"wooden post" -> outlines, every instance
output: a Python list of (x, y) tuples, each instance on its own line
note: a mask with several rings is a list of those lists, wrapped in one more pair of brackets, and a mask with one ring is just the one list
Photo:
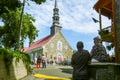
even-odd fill
[(101, 14), (101, 9), (99, 7), (99, 20), (100, 28), (100, 32), (102, 29), (102, 25)]
[(114, 40), (115, 48), (115, 52), (116, 62), (119, 63), (120, 63), (120, 0), (115, 0), (113, 1), (114, 5)]

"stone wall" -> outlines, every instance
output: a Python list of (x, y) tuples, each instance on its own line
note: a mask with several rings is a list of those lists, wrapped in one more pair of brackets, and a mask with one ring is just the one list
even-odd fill
[(120, 80), (120, 64), (114, 63), (93, 63), (89, 65), (89, 71), (88, 69), (89, 73), (89, 80)]
[[(73, 52), (72, 48), (71, 47), (66, 40), (62, 34), (62, 33), (59, 32), (55, 34), (51, 41), (48, 42), (45, 46), (45, 48), (43, 52), (44, 54), (47, 53), (49, 53), (47, 55), (49, 59), (51, 56), (51, 54), (53, 58), (58, 56), (56, 55), (59, 53), (61, 53), (63, 57), (64, 60), (64, 58), (70, 60), (71, 60), (71, 59)], [(60, 41), (62, 42), (62, 50), (58, 50), (57, 47), (58, 49), (57, 42)], [(52, 47), (51, 45), (52, 43)]]
[(14, 57), (11, 67), (10, 65), (9, 68), (9, 74), (8, 74), (5, 64), (4, 60), (4, 56), (2, 55), (0, 55), (0, 80), (19, 80), (19, 79), (24, 77), (27, 76), (27, 69), (25, 68), (25, 64), (24, 66), (22, 59), (21, 61), (20, 59), (18, 63), (14, 62), (16, 61)]

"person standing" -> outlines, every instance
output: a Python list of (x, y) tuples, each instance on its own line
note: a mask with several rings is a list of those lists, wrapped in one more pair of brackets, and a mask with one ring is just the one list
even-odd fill
[(71, 64), (73, 68), (73, 76), (72, 74), (73, 80), (88, 80), (88, 63), (90, 63), (90, 59), (91, 61), (90, 56), (90, 55), (88, 51), (82, 48), (84, 48), (84, 45), (82, 41), (78, 41), (80, 42), (77, 42), (77, 52), (73, 54), (71, 60)]
[(41, 64), (41, 56), (38, 56), (37, 61), (36, 68), (40, 68)]
[(100, 37), (96, 37), (92, 40), (94, 40), (94, 44), (90, 53), (92, 60), (94, 63), (93, 59), (94, 60), (98, 62), (107, 62), (108, 60), (109, 55), (108, 55), (106, 50), (104, 46), (105, 45), (102, 45)]
[(42, 60), (42, 68), (46, 68), (46, 57), (43, 53)]
[(35, 57), (34, 62), (35, 66), (37, 63), (37, 57)]

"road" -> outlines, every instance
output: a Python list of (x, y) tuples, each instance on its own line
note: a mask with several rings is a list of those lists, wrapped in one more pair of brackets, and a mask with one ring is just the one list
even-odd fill
[(71, 80), (72, 76), (72, 67), (68, 66), (54, 65), (47, 65), (47, 68), (39, 68), (39, 69), (34, 66), (36, 65), (32, 65), (33, 72), (29, 75), (22, 79), (20, 80)]

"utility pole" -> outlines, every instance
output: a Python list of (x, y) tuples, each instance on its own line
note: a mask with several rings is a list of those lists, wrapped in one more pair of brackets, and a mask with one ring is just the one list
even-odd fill
[(20, 43), (21, 39), (21, 31), (23, 18), (24, 8), (25, 4), (25, 0), (23, 0), (22, 11), (21, 10), (20, 20), (19, 29), (18, 40), (18, 44), (17, 48), (20, 52), (21, 48), (21, 43), (20, 45), (21, 41)]

